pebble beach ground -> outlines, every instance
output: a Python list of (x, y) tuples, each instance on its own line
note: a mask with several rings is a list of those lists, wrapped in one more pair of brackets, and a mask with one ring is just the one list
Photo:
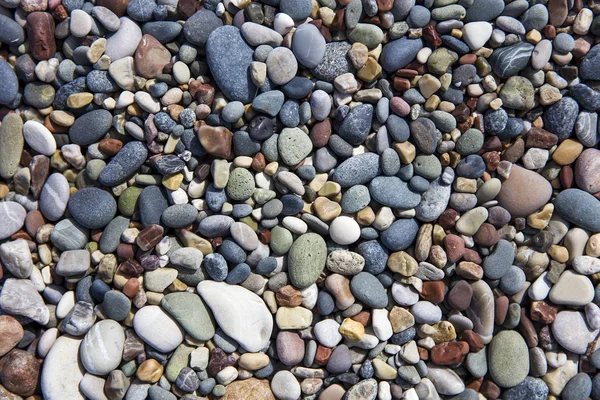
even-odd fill
[(95, 400), (447, 400), (600, 400), (600, 162), (598, 114), (600, 99), (600, 1), (589, 0), (0, 0), (0, 400)]

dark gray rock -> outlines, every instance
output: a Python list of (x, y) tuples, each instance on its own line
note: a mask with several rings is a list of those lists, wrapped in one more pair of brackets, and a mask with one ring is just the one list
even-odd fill
[(183, 31), (186, 39), (191, 43), (198, 46), (203, 46), (206, 44), (210, 34), (215, 30), (223, 25), (222, 21), (214, 12), (207, 9), (200, 9), (184, 22)]
[(329, 82), (333, 82), (336, 77), (345, 73), (351, 72), (355, 72), (355, 70), (347, 55), (352, 45), (347, 42), (332, 42), (326, 44), (325, 53), (321, 61), (312, 71), (316, 78)]
[(72, 143), (83, 145), (88, 145), (96, 142), (103, 138), (104, 136), (112, 126), (112, 114), (106, 110), (93, 110), (78, 117), (69, 129), (69, 137)]
[(420, 203), (421, 197), (418, 193), (413, 192), (408, 186), (408, 184), (397, 177), (393, 176), (378, 176), (371, 181), (369, 185), (369, 191), (374, 200), (383, 205), (388, 206), (393, 208), (408, 209), (415, 207)]
[(98, 181), (103, 185), (113, 187), (125, 182), (133, 176), (146, 160), (147, 152), (146, 146), (144, 143), (137, 141), (133, 141), (125, 144), (122, 148), (113, 158), (102, 171), (99, 176)]
[(544, 122), (544, 128), (550, 132), (556, 134), (561, 141), (572, 136), (579, 111), (579, 105), (572, 97), (564, 97), (556, 103), (546, 109), (543, 116)]
[(138, 201), (138, 206), (140, 215), (140, 219), (143, 225), (147, 226), (160, 223), (161, 216), (166, 208), (168, 207), (168, 202), (162, 190), (158, 186), (152, 185), (144, 188), (140, 194)]
[(504, 79), (517, 74), (527, 66), (533, 52), (534, 47), (532, 44), (524, 42), (520, 42), (513, 45), (496, 49), (489, 59), (489, 61), (495, 73)]
[(403, 37), (399, 39), (389, 42), (383, 48), (380, 61), (382, 66), (386, 71), (391, 72), (395, 71), (404, 67), (414, 60), (417, 54), (423, 47), (423, 41), (420, 39), (410, 39), (407, 37)]
[(595, 232), (600, 232), (600, 201), (590, 194), (579, 189), (566, 189), (559, 193), (554, 200), (555, 209), (558, 214), (567, 220), (585, 229)]
[(364, 142), (364, 141), (370, 132), (373, 118), (373, 106), (369, 104), (361, 104), (351, 110), (343, 121), (339, 129), (338, 134), (349, 143), (352, 145), (358, 145)]
[(68, 204), (68, 208), (71, 215), (78, 223), (87, 228), (92, 229), (97, 229), (104, 228), (115, 216), (117, 208), (116, 202), (112, 195), (108, 192), (98, 188), (89, 187), (78, 190), (70, 197)]

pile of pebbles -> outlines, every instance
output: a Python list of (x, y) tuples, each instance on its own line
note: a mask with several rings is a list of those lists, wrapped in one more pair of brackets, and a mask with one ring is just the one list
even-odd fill
[(600, 95), (600, 3), (596, 0), (137, 0), (0, 0), (0, 399), (92, 400), (193, 399), (256, 400), (357, 400), (600, 399), (600, 159), (598, 121)]

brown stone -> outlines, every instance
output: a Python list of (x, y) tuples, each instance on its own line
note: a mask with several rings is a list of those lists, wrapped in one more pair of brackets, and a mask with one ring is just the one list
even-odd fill
[(55, 29), (55, 23), (53, 18), (49, 13), (37, 11), (27, 15), (27, 22), (28, 42), (30, 46), (31, 55), (38, 60), (46, 60), (55, 56), (56, 50), (56, 44), (54, 35)]
[(119, 140), (111, 138), (107, 138), (101, 140), (98, 144), (98, 149), (108, 156), (113, 156), (119, 152), (123, 146), (123, 142)]
[(445, 285), (443, 281), (423, 281), (423, 287), (420, 295), (423, 299), (431, 302), (435, 304), (443, 303), (445, 290)]
[(31, 185), (30, 189), (33, 195), (37, 200), (45, 183), (49, 175), (50, 169), (50, 162), (49, 158), (44, 155), (35, 155), (31, 160), (29, 164), (30, 171), (31, 177)]
[(302, 304), (303, 298), (301, 292), (290, 285), (286, 285), (280, 289), (276, 294), (276, 298), (277, 302), (280, 306), (287, 306), (291, 307), (298, 306)]
[(291, 366), (298, 365), (303, 360), (305, 351), (305, 342), (296, 332), (290, 331), (280, 331), (277, 336), (276, 343), (277, 356), (284, 365)]
[(183, 20), (185, 20), (189, 18), (199, 9), (200, 3), (194, 0), (179, 0), (177, 4), (177, 9)]
[(525, 217), (536, 211), (548, 202), (552, 194), (552, 186), (545, 178), (534, 171), (528, 170), (517, 165), (513, 165), (508, 179), (503, 182), (497, 198), (499, 205), (506, 209), (513, 217)]
[(518, 327), (519, 332), (521, 333), (527, 344), (530, 348), (534, 347), (538, 345), (538, 336), (537, 331), (535, 327), (527, 315), (527, 312), (525, 308), (521, 308), (521, 314), (520, 323)]
[(483, 270), (481, 266), (472, 262), (467, 261), (463, 261), (458, 264), (456, 270), (456, 274), (464, 278), (472, 280), (480, 280), (483, 276)]
[(332, 132), (331, 122), (328, 118), (324, 120), (315, 124), (312, 128), (310, 132), (309, 136), (314, 146), (318, 148), (323, 147), (327, 145)]
[(162, 240), (164, 232), (164, 228), (160, 225), (152, 224), (141, 231), (138, 235), (136, 239), (136, 244), (144, 251), (151, 250), (155, 246)]
[(381, 12), (387, 11), (391, 10), (394, 2), (393, 0), (376, 0), (376, 2), (378, 6), (378, 11)]
[(453, 365), (461, 363), (466, 355), (469, 351), (469, 346), (467, 342), (463, 341), (458, 341), (454, 342), (446, 342), (435, 345), (431, 350), (431, 359), (433, 363), (440, 365)]
[(197, 134), (200, 142), (206, 151), (213, 156), (226, 159), (231, 156), (232, 139), (233, 135), (226, 127), (214, 127), (205, 125), (198, 129)]
[(530, 307), (530, 314), (531, 320), (543, 323), (544, 324), (551, 324), (554, 320), (558, 311), (558, 307), (555, 305), (547, 303), (543, 301), (532, 301)]
[(143, 77), (148, 78), (154, 78), (163, 72), (163, 68), (170, 62), (171, 54), (159, 41), (149, 34), (145, 34), (139, 43), (135, 53), (135, 68), (137, 73)]
[(555, 27), (559, 27), (563, 25), (563, 24), (567, 18), (569, 8), (567, 0), (549, 0), (547, 4), (548, 11), (549, 15), (549, 23)]
[(496, 244), (500, 240), (500, 236), (496, 229), (493, 225), (488, 223), (483, 223), (480, 227), (476, 233), (473, 238), (476, 243), (482, 246), (486, 247), (490, 247)]
[(484, 348), (484, 344), (482, 338), (478, 334), (471, 330), (467, 330), (461, 333), (461, 339), (467, 343), (468, 343), (470, 352), (478, 352)]
[(144, 272), (144, 268), (140, 264), (139, 262), (134, 259), (130, 258), (124, 262), (119, 266), (119, 272), (127, 276), (135, 277), (140, 276)]
[(453, 308), (460, 311), (464, 311), (469, 307), (473, 293), (473, 289), (469, 283), (465, 281), (459, 281), (451, 289), (448, 294), (448, 304)]
[(4, 387), (15, 394), (22, 396), (29, 396), (33, 394), (37, 386), (41, 363), (34, 356), (23, 350), (13, 350), (0, 360), (0, 381)]
[(158, 381), (163, 374), (165, 368), (155, 359), (148, 359), (140, 364), (136, 372), (137, 378), (144, 382), (154, 383)]
[(498, 325), (502, 325), (506, 318), (508, 311), (509, 304), (509, 300), (507, 296), (501, 296), (495, 299), (495, 323)]
[(96, 5), (105, 7), (109, 9), (115, 13), (119, 17), (123, 16), (126, 12), (127, 5), (129, 4), (129, 0), (97, 0)]
[(197, 80), (195, 80), (190, 82), (189, 90), (190, 94), (201, 104), (211, 105), (214, 99), (215, 93), (215, 88), (209, 84), (205, 84)]
[(226, 386), (226, 390), (225, 395), (220, 400), (237, 400), (241, 399), (264, 400), (276, 400), (270, 388), (269, 382), (266, 380), (261, 380), (254, 378), (250, 378), (245, 380), (238, 380)]
[(330, 348), (325, 347), (321, 345), (318, 345), (317, 350), (315, 356), (315, 362), (318, 364), (322, 365), (326, 365), (332, 353), (332, 349)]
[(442, 40), (437, 31), (434, 25), (426, 25), (422, 30), (422, 34), (423, 38), (428, 45), (433, 47), (437, 47), (441, 46), (442, 42)]
[(438, 222), (439, 222), (440, 226), (446, 230), (448, 230), (452, 229), (455, 225), (458, 218), (458, 212), (455, 210), (450, 208), (450, 209), (445, 210), (441, 215)]
[(130, 298), (132, 298), (136, 296), (139, 290), (139, 285), (140, 287), (139, 280), (134, 277), (129, 279), (128, 280), (122, 289), (123, 293)]
[(21, 325), (16, 319), (11, 316), (7, 315), (0, 315), (0, 357), (5, 355), (17, 345), (23, 337), (24, 333), (23, 327)]
[(368, 325), (370, 321), (371, 315), (369, 311), (364, 310), (350, 318), (355, 321), (360, 323), (364, 326)]
[(254, 171), (260, 172), (264, 171), (264, 170), (266, 166), (266, 162), (265, 158), (263, 154), (259, 152), (255, 155), (254, 156), (252, 160), (251, 167)]
[(464, 241), (460, 236), (452, 234), (447, 234), (449, 235), (445, 236), (443, 241), (445, 248), (448, 260), (453, 263), (458, 262), (463, 256), (465, 250), (465, 246)]
[[(25, 227), (29, 236), (34, 237), (36, 236), (37, 231), (39, 227), (45, 224), (44, 218), (42, 214), (39, 210), (35, 210), (28, 212), (25, 221)], [(0, 324), (0, 330), (1, 328), (1, 322)]]
[(463, 255), (463, 259), (464, 261), (468, 261), (477, 264), (481, 264), (482, 260), (481, 256), (476, 250), (467, 248), (464, 253)]

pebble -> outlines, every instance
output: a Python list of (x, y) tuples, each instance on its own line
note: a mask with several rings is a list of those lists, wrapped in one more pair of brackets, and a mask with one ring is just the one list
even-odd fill
[(596, 337), (596, 332), (592, 330), (588, 327), (583, 313), (576, 311), (567, 310), (558, 312), (551, 326), (553, 335), (560, 345), (567, 350), (576, 354), (584, 354), (587, 350), (588, 344)]
[(294, 33), (292, 44), (292, 50), (299, 63), (308, 68), (315, 68), (321, 61), (325, 53), (326, 43), (324, 38), (315, 25), (306, 23), (299, 26)]
[(160, 352), (167, 353), (171, 352), (181, 344), (183, 340), (183, 334), (181, 330), (174, 320), (169, 317), (160, 307), (152, 305), (147, 305), (136, 312), (133, 322), (133, 327), (137, 335), (145, 342)]
[[(578, 189), (566, 189), (560, 193), (554, 201), (556, 212), (565, 219), (586, 229), (596, 232), (600, 232), (600, 219), (596, 218), (598, 209), (600, 206), (600, 202), (588, 193)], [(574, 207), (575, 203), (578, 206)]]
[(85, 336), (80, 346), (80, 357), (85, 370), (92, 374), (99, 375), (106, 375), (118, 367), (121, 360), (125, 339), (125, 335), (122, 328), (117, 322), (110, 320), (104, 320), (95, 324)]
[(84, 399), (79, 389), (79, 384), (84, 375), (84, 370), (82, 365), (78, 361), (78, 355), (82, 339), (71, 337), (67, 335), (58, 337), (44, 360), (41, 375), (41, 389), (44, 394), (44, 398), (51, 399)]
[(117, 207), (116, 202), (112, 196), (106, 191), (96, 188), (85, 188), (79, 190), (72, 195), (68, 202), (68, 209), (73, 218), (80, 224), (85, 227), (91, 229), (96, 229), (105, 227), (115, 216)]
[(290, 280), (294, 286), (301, 288), (306, 288), (316, 282), (325, 266), (327, 254), (326, 244), (322, 237), (313, 233), (307, 233), (295, 240), (288, 253), (288, 271)]
[(32, 149), (41, 154), (48, 156), (53, 155), (57, 148), (55, 139), (47, 128), (42, 124), (36, 121), (31, 120), (24, 123), (22, 131), (25, 141)]
[(5, 222), (0, 225), (0, 241), (8, 238), (22, 228), (25, 222), (26, 214), (26, 210), (18, 203), (11, 201), (5, 201), (0, 204), (0, 219)]
[[(497, 197), (500, 206), (506, 209), (514, 217), (524, 217), (536, 211), (549, 201), (552, 192), (550, 183), (546, 179), (532, 171), (528, 170), (517, 165), (512, 165), (509, 177), (502, 184), (501, 189)], [(525, 188), (535, 187), (536, 191), (525, 195)]]

